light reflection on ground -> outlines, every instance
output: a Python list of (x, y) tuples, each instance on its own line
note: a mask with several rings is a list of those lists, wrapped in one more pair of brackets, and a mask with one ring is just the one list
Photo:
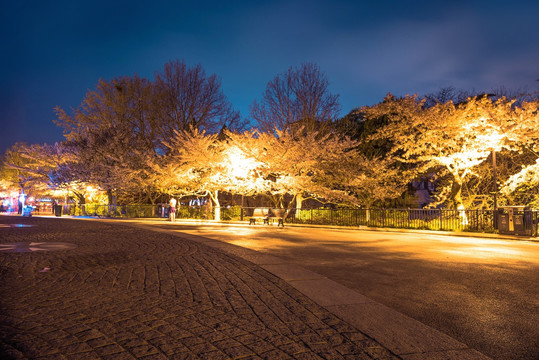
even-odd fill
[(257, 229), (255, 228), (239, 227), (228, 227), (225, 229), (217, 229), (214, 227), (200, 227), (199, 229), (202, 231), (207, 231), (216, 232), (214, 231), (228, 233), (240, 236), (249, 236), (257, 233)]
[(455, 256), (464, 257), (483, 258), (481, 259), (492, 258), (509, 258), (517, 256), (523, 256), (526, 254), (521, 251), (498, 247), (469, 247), (461, 249), (448, 250), (442, 251)]
[(342, 254), (349, 254), (377, 249), (409, 258), (439, 262), (482, 263), (496, 263), (500, 261), (504, 262), (515, 263), (523, 261), (534, 263), (539, 263), (539, 254), (529, 250), (535, 248), (539, 245), (533, 242), (498, 239), (465, 237), (415, 233), (390, 233), (366, 231), (348, 230), (293, 228), (280, 229), (264, 226), (240, 227), (242, 226), (222, 227), (203, 226), (201, 227), (187, 227), (180, 230), (188, 233), (223, 240), (232, 244), (260, 251), (276, 251), (297, 248), (308, 247), (312, 248), (330, 246), (332, 250)]
[(31, 227), (35, 225), (23, 224), (0, 224), (0, 227), (18, 227), (16, 228)]
[(28, 243), (16, 243), (0, 244), (0, 252), (15, 252), (19, 253), (24, 252), (55, 251), (60, 250), (68, 250), (76, 248), (76, 245), (68, 243), (52, 242), (32, 242)]

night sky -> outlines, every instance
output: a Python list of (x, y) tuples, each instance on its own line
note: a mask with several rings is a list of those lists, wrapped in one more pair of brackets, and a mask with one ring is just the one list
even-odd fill
[(108, 80), (118, 76), (137, 74), (151, 79), (170, 59), (183, 59), (191, 66), (200, 63), (208, 75), (215, 73), (221, 78), (224, 92), (243, 118), (248, 116), (249, 105), (262, 94), (268, 81), (289, 68), (305, 62), (314, 62), (326, 73), (333, 93), (339, 94), (343, 116), (355, 107), (379, 103), (388, 91), (396, 95), (415, 94), (423, 95), (450, 86), (465, 90), (489, 91), (498, 88), (538, 90), (539, 83), (539, 1), (338, 1), (147, 1), (3, 1), (1, 13), (0, 153), (17, 141), (35, 143), (62, 141), (61, 129), (52, 123), (55, 116), (53, 109), (57, 104), (67, 110), (79, 106), (88, 89), (93, 89), (99, 78)]

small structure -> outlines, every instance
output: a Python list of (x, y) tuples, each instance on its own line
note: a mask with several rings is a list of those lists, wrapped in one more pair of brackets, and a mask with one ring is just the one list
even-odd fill
[(255, 208), (252, 215), (249, 219), (249, 225), (253, 225), (256, 224), (256, 220), (261, 219), (262, 219), (264, 224), (269, 224), (269, 208)]
[(270, 220), (272, 223), (276, 220), (278, 224), (277, 225), (277, 226), (282, 225), (280, 226), (284, 227), (284, 218), (285, 218), (287, 214), (287, 210), (285, 209), (280, 208), (276, 209), (271, 209), (268, 219), (268, 225)]
[(279, 209), (261, 208), (254, 208), (253, 215), (249, 217), (249, 225), (253, 225), (256, 224), (256, 220), (261, 219), (263, 220), (263, 224), (272, 225), (276, 221), (278, 226), (284, 227), (284, 220), (287, 214), (287, 210), (278, 208)]
[(498, 230), (500, 234), (521, 235), (532, 236), (534, 229), (533, 213), (527, 206), (504, 206), (502, 207), (498, 207), (497, 214), (496, 213), (497, 218)]
[(33, 209), (31, 205), (25, 205), (22, 209), (22, 216), (29, 217), (33, 216), (32, 215), (32, 211)]

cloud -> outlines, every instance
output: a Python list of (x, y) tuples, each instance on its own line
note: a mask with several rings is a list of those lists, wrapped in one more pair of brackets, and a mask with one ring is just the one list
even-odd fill
[[(523, 29), (518, 33), (518, 40), (501, 43), (499, 35), (504, 30), (498, 29), (493, 32), (495, 17), (482, 17), (473, 12), (461, 13), (452, 12), (436, 19), (418, 20), (411, 21), (407, 19), (389, 22), (383, 21), (366, 29), (349, 30), (331, 34), (333, 41), (325, 49), (319, 49), (322, 67), (330, 68), (336, 87), (341, 89), (343, 101), (357, 101), (352, 107), (380, 101), (385, 93), (390, 91), (398, 95), (417, 93), (421, 95), (450, 85), (463, 90), (486, 90), (505, 85), (506, 87), (537, 86), (533, 81), (539, 61), (539, 53), (537, 44), (530, 32)], [(505, 24), (507, 29), (512, 29), (509, 25)]]

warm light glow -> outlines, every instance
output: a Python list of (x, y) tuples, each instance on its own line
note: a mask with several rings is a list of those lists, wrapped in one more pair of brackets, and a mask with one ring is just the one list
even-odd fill
[(492, 151), (498, 151), (501, 149), (505, 135), (499, 133), (499, 131), (490, 124), (488, 124), (486, 118), (478, 118), (478, 119), (465, 125), (464, 132), (473, 134), (463, 139), (464, 143), (460, 151), (447, 154), (442, 153), (434, 159), (438, 162), (443, 165), (451, 171), (454, 175), (463, 179), (467, 176), (473, 173), (473, 168), (485, 161)]
[(492, 130), (478, 135), (476, 136), (480, 146), (484, 149), (487, 150), (499, 151), (501, 148), (502, 141), (505, 135), (501, 134), (495, 129), (490, 129)]
[(453, 256), (474, 258), (479, 259), (491, 259), (509, 257), (507, 258), (512, 258), (524, 255), (522, 251), (511, 249), (501, 246), (481, 246), (475, 247), (471, 246), (466, 248), (458, 249), (449, 249), (442, 251)]
[(89, 186), (86, 186), (86, 195), (88, 202), (93, 203), (91, 202), (96, 202), (97, 200), (99, 190), (91, 185), (87, 185)]
[(252, 171), (258, 167), (261, 163), (254, 159), (246, 156), (245, 153), (238, 148), (234, 146), (227, 149), (226, 156), (226, 165), (230, 172), (233, 177), (246, 179), (250, 175)]
[(535, 164), (533, 164), (523, 167), (521, 171), (509, 177), (509, 178), (504, 184), (501, 190), (502, 194), (508, 195), (513, 192), (517, 190), (520, 186), (528, 184), (537, 184), (539, 181), (539, 159), (537, 159)]
[(487, 150), (473, 149), (468, 150), (464, 147), (464, 151), (455, 153), (445, 156), (441, 156), (436, 159), (443, 165), (451, 168), (462, 169), (467, 169), (475, 166), (480, 164), (487, 158), (490, 153), (491, 152)]

